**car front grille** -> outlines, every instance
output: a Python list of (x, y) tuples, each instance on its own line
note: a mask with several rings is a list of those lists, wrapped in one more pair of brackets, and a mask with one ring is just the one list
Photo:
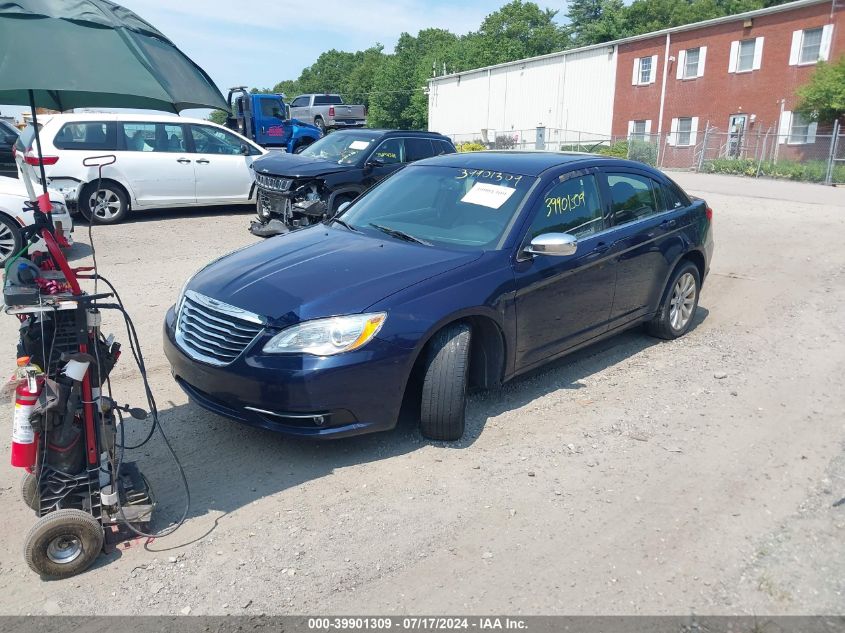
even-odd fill
[(251, 344), (264, 328), (264, 319), (260, 316), (187, 289), (179, 311), (176, 328), (176, 342), (191, 358), (213, 365), (222, 366), (230, 364)]
[(258, 186), (267, 189), (274, 191), (288, 191), (291, 187), (293, 180), (287, 178), (272, 176), (261, 174), (256, 174), (255, 177)]

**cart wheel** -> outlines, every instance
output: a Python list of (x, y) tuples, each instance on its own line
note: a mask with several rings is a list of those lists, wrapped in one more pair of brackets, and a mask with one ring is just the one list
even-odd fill
[(31, 473), (25, 472), (20, 485), (21, 494), (22, 498), (26, 505), (37, 512), (39, 511), (38, 478)]
[(65, 578), (82, 572), (92, 564), (102, 549), (104, 538), (102, 526), (93, 516), (83, 511), (74, 509), (65, 509), (52, 512), (40, 518), (30, 530), (25, 540), (24, 554), (26, 562), (32, 570), (44, 577), (53, 578)]

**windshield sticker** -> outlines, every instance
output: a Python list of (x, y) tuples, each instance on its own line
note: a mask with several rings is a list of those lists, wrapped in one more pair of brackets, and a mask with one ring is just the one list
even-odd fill
[(548, 210), (547, 216), (562, 214), (568, 211), (573, 210), (585, 204), (585, 192), (583, 191), (574, 194), (555, 197), (550, 197), (545, 199), (545, 204)]
[(472, 177), (496, 180), (498, 182), (510, 182), (517, 183), (522, 179), (522, 175), (517, 175), (494, 171), (486, 170), (469, 170), (462, 168), (458, 171), (462, 172), (456, 177), (459, 180)]
[(364, 150), (370, 145), (370, 141), (360, 140), (355, 140), (350, 144), (349, 148), (356, 150)]
[(397, 154), (391, 152), (381, 151), (382, 152), (377, 152), (376, 155), (378, 158), (397, 159)]
[(484, 183), (476, 183), (466, 194), (460, 201), (463, 202), (488, 207), (494, 209), (499, 209), (514, 193), (516, 189), (502, 186)]

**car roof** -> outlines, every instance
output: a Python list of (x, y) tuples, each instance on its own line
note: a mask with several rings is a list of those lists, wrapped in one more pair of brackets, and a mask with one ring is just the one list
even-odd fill
[(546, 151), (495, 150), (489, 151), (468, 152), (442, 155), (417, 161), (414, 165), (432, 165), (513, 173), (528, 176), (539, 176), (549, 169), (565, 166), (579, 167), (600, 166), (628, 166), (655, 172), (653, 168), (641, 163), (584, 152), (558, 152)]
[(416, 136), (428, 138), (435, 138), (449, 140), (449, 138), (437, 132), (423, 131), (417, 130), (384, 129), (362, 128), (354, 128), (352, 129), (343, 129), (332, 132), (332, 135), (337, 134), (364, 134), (374, 138), (380, 138), (388, 136)]
[(172, 114), (116, 113), (112, 112), (84, 112), (80, 113), (68, 113), (45, 115), (39, 115), (38, 120), (44, 124), (55, 122), (61, 123), (74, 122), (97, 121), (151, 122), (174, 122), (185, 123), (214, 124), (210, 121), (196, 118), (183, 117)]

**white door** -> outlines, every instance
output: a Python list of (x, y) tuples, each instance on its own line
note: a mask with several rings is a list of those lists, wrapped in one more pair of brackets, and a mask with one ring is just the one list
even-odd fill
[(249, 167), (255, 158), (261, 154), (259, 150), (228, 131), (209, 125), (190, 124), (194, 153), (190, 156), (194, 159), (196, 178), (196, 197), (199, 204), (245, 203), (249, 201), (249, 195), (253, 181), (253, 174)]
[(185, 126), (181, 124), (143, 122), (125, 122), (119, 127), (118, 133), (123, 135), (118, 147), (116, 166), (123, 174), (133, 193), (139, 207), (189, 206), (196, 203), (193, 156), (185, 149)]

